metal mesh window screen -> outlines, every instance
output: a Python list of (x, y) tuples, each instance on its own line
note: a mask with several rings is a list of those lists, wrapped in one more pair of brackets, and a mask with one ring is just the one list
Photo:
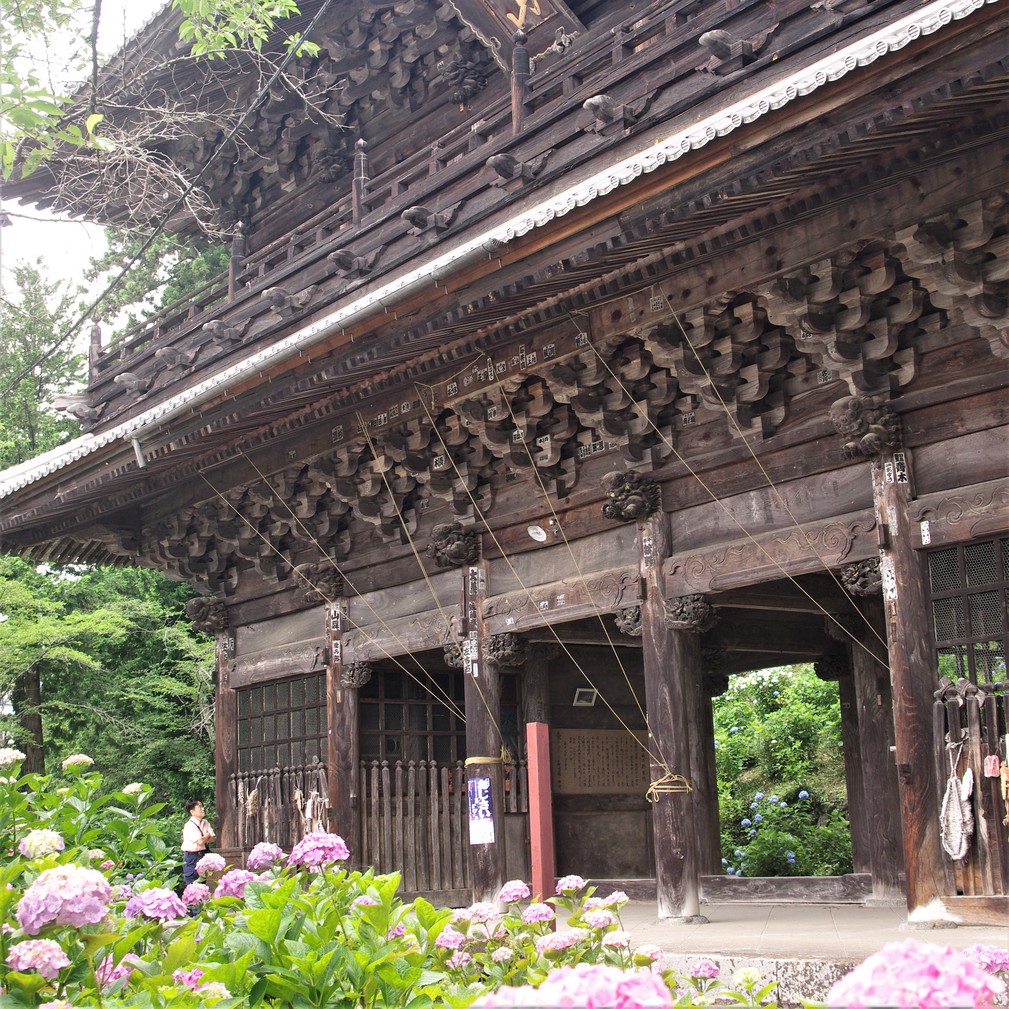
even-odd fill
[(237, 739), (239, 771), (261, 771), (279, 767), (296, 767), (326, 760), (325, 674), (318, 673), (283, 681), (237, 689)]
[(928, 554), (929, 587), (932, 639), (938, 676), (956, 680), (963, 677), (980, 684), (1006, 681), (1006, 645), (1009, 619), (1009, 536), (933, 551)]

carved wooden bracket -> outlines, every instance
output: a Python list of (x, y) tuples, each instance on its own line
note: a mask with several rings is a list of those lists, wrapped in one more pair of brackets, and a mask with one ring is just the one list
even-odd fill
[(756, 57), (752, 43), (747, 39), (739, 39), (724, 30), (718, 29), (702, 33), (697, 42), (714, 54), (711, 60), (701, 69), (710, 71), (720, 75), (731, 73), (754, 61)]
[(312, 285), (293, 295), (279, 287), (269, 288), (261, 293), (261, 297), (268, 305), (270, 310), (284, 319), (289, 319), (305, 311), (311, 302), (318, 285)]
[(370, 681), (373, 673), (373, 664), (366, 661), (356, 661), (345, 664), (341, 667), (340, 679), (342, 686), (355, 689), (362, 687)]
[(464, 665), (464, 660), (461, 646), (456, 640), (443, 645), (443, 655), (446, 666), (453, 669), (461, 669)]
[(459, 211), (461, 204), (443, 211), (436, 212), (422, 206), (416, 206), (408, 208), (402, 212), (401, 218), (409, 224), (408, 234), (415, 236), (435, 236), (449, 227)]
[(659, 510), (661, 503), (661, 488), (655, 481), (635, 471), (621, 472), (614, 471), (605, 475), (602, 480), (602, 486), (609, 499), (602, 505), (602, 513), (606, 518), (617, 521), (629, 522), (645, 518)]
[(537, 177), (544, 167), (552, 151), (552, 149), (529, 162), (522, 162), (510, 154), (502, 154), (494, 155), (487, 159), (486, 164), (497, 176), (492, 182), (493, 186), (512, 191), (520, 188)]
[(877, 397), (848, 396), (836, 401), (830, 408), (830, 419), (843, 441), (842, 452), (845, 458), (870, 458), (899, 449), (901, 442), (900, 423), (899, 418), (887, 401)]
[(665, 623), (670, 629), (700, 633), (708, 631), (717, 623), (719, 616), (717, 609), (701, 594), (692, 594), (665, 601)]
[(628, 636), (639, 638), (642, 634), (642, 621), (640, 604), (618, 610), (614, 616), (614, 621), (618, 631)]
[(875, 557), (842, 567), (840, 574), (840, 579), (845, 588), (851, 595), (861, 597), (880, 594), (882, 590), (882, 579), (879, 558)]
[(427, 547), (427, 552), (439, 567), (460, 567), (478, 562), (480, 555), (480, 543), (478, 533), (474, 529), (465, 530), (458, 522), (437, 524), (432, 531), (430, 541)]
[(206, 633), (211, 634), (226, 630), (229, 625), (229, 617), (227, 608), (221, 600), (214, 597), (194, 597), (186, 602), (186, 612), (196, 630)]
[(324, 602), (331, 603), (343, 595), (344, 587), (343, 578), (331, 563), (323, 561), (298, 565), (294, 570), (294, 577), (299, 586), (296, 596), (297, 602), (303, 605), (316, 605)]
[(606, 94), (598, 94), (584, 101), (583, 108), (592, 113), (594, 121), (585, 131), (602, 135), (609, 135), (622, 132), (630, 128), (639, 118), (645, 107), (645, 101), (638, 102), (631, 106), (620, 104)]
[(460, 105), (464, 106), (487, 86), (486, 65), (479, 60), (459, 58), (446, 64), (442, 72), (443, 79), (455, 88), (450, 96), (452, 101)]
[(525, 664), (527, 653), (527, 640), (516, 633), (506, 632), (490, 636), (486, 641), (486, 656), (488, 660), (498, 665), (506, 667), (520, 667)]

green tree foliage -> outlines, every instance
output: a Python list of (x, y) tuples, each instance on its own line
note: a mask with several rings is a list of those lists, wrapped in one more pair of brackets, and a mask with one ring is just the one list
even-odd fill
[(728, 691), (713, 701), (723, 858), (729, 872), (751, 876), (774, 875), (833, 875), (851, 871), (851, 843), (847, 816), (839, 703), (836, 683), (820, 681), (809, 664), (768, 670), (734, 678)]
[[(156, 312), (173, 304), (229, 270), (230, 247), (212, 242), (201, 236), (178, 236), (161, 233), (157, 236), (114, 289), (103, 301), (100, 310), (105, 319), (116, 319), (116, 329), (120, 332), (130, 329)], [(108, 229), (106, 233), (108, 244), (106, 252), (89, 264), (85, 276), (88, 281), (102, 281), (116, 275), (138, 255), (148, 237), (140, 232)]]
[(59, 341), (69, 324), (73, 306), (73, 296), (58, 284), (48, 282), (36, 266), (22, 263), (15, 266), (12, 272), (14, 294), (6, 295), (0, 307), (0, 374), (5, 392), (0, 398), (0, 469), (25, 461), (59, 444), (79, 432), (79, 425), (57, 413), (50, 407), (55, 394), (74, 388), (83, 367), (83, 356)]
[[(53, 770), (68, 752), (86, 752), (107, 768), (106, 778), (113, 788), (139, 779), (152, 785), (156, 796), (178, 807), (190, 793), (213, 794), (213, 640), (194, 632), (183, 608), (192, 590), (169, 582), (157, 572), (114, 568), (40, 573), (21, 559), (0, 556), (0, 654), (0, 694), (12, 698), (14, 713), (0, 719), (0, 729), (29, 755), (41, 744), (41, 763), (36, 754), (34, 771)], [(38, 694), (32, 698), (23, 687), (28, 669), (38, 675)], [(35, 716), (41, 720), (41, 740), (33, 736), (25, 716)]]

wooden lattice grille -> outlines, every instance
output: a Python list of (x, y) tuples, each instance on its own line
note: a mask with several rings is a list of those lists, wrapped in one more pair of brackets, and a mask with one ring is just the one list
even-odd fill
[(928, 555), (928, 584), (932, 641), (938, 678), (946, 677), (954, 683), (962, 677), (976, 684), (1005, 682), (1006, 678), (1006, 647), (1009, 606), (1009, 536), (989, 539), (932, 551)]
[(243, 772), (307, 766), (326, 761), (327, 752), (327, 726), (324, 672), (237, 689), (237, 727), (238, 771)]

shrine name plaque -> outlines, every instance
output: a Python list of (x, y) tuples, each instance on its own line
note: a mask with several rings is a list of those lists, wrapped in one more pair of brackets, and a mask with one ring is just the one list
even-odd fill
[(624, 729), (598, 729), (594, 730), (552, 729), (550, 733), (552, 790), (557, 795), (595, 794), (600, 795), (643, 794), (648, 786), (648, 755), (641, 744), (647, 739), (644, 731), (632, 733)]

